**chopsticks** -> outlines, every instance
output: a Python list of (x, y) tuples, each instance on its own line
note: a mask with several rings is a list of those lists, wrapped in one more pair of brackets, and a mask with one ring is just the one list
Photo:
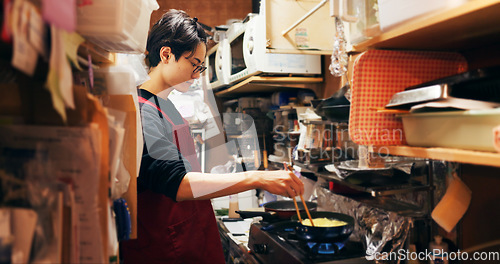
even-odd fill
[(300, 214), (300, 210), (299, 210), (297, 202), (295, 197), (291, 197), (293, 198), (293, 202), (294, 202), (297, 214), (300, 222), (302, 223), (302, 219)]
[[(312, 226), (314, 227), (314, 223), (311, 216), (305, 201), (302, 194), (300, 194), (300, 197), (306, 212), (308, 217), (310, 221)], [(292, 198), (294, 202), (298, 217), (300, 222), (302, 223), (302, 219), (300, 213), (300, 211), (297, 204), (295, 196)], [(292, 166), (285, 163), (284, 164), (285, 170), (287, 169), (291, 172), (293, 173), (293, 168)]]

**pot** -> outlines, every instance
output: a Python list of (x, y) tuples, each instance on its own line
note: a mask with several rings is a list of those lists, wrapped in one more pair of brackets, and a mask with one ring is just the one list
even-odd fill
[(331, 97), (324, 99), (319, 99), (311, 100), (311, 103), (314, 109), (314, 112), (320, 116), (324, 117), (329, 120), (334, 121), (349, 121), (350, 102), (345, 96), (346, 91), (349, 89), (349, 85), (345, 85)]
[[(293, 201), (285, 200), (281, 201), (277, 201), (269, 202), (263, 205), (265, 212), (251, 211), (237, 211), (238, 215), (239, 213), (242, 218), (248, 218), (260, 216), (266, 221), (275, 220), (289, 220), (292, 216), (296, 215), (296, 209)], [(317, 207), (317, 204), (312, 202), (306, 202), (307, 208), (308, 206), (309, 211), (315, 211)], [(301, 202), (297, 202), (298, 207), (300, 213), (305, 213), (305, 210)]]
[[(347, 224), (342, 226), (330, 227), (316, 227), (308, 226), (304, 225), (298, 221), (298, 216), (294, 215), (291, 219), (297, 221), (296, 232), (297, 237), (303, 241), (326, 242), (334, 243), (337, 242), (345, 242), (350, 236), (354, 229), (354, 218), (348, 215), (334, 212), (317, 211), (315, 212), (310, 212), (312, 219), (319, 218), (326, 218), (340, 220), (346, 222)], [(300, 213), (302, 220), (308, 219), (307, 213)]]
[(350, 104), (346, 104), (348, 105), (338, 105), (324, 106), (322, 107), (322, 111), (325, 117), (330, 120), (333, 121), (347, 121), (349, 120), (350, 108)]

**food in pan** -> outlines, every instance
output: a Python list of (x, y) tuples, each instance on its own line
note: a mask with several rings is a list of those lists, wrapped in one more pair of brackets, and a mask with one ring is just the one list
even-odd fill
[[(312, 219), (315, 227), (334, 227), (343, 226), (348, 224), (347, 222), (335, 219), (331, 219), (324, 217), (322, 218), (316, 218)], [(302, 222), (303, 225), (308, 226), (312, 226), (310, 219), (304, 219)]]

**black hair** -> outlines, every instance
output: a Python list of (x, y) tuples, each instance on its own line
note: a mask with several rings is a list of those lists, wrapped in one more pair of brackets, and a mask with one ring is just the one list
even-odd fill
[(146, 61), (150, 67), (156, 67), (161, 60), (160, 55), (160, 49), (165, 46), (170, 47), (176, 61), (179, 61), (180, 56), (186, 52), (191, 52), (193, 55), (199, 43), (207, 43), (207, 36), (201, 25), (197, 22), (198, 18), (190, 18), (188, 14), (181, 10), (170, 9), (153, 25), (149, 33), (146, 47), (147, 53)]

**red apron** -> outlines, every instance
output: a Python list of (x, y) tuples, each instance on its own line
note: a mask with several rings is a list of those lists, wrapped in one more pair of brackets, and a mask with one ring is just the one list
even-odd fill
[[(124, 264), (137, 263), (151, 264), (156, 263), (225, 263), (220, 237), (212, 206), (209, 200), (175, 202), (166, 196), (148, 190), (138, 194), (138, 239), (124, 241), (120, 244)], [(175, 125), (170, 119), (158, 106), (139, 96), (139, 102), (148, 104), (158, 109), (172, 126), (174, 131), (173, 135), (178, 149), (184, 157), (188, 160), (192, 167), (192, 171), (201, 171), (188, 123), (185, 119), (183, 125)]]

